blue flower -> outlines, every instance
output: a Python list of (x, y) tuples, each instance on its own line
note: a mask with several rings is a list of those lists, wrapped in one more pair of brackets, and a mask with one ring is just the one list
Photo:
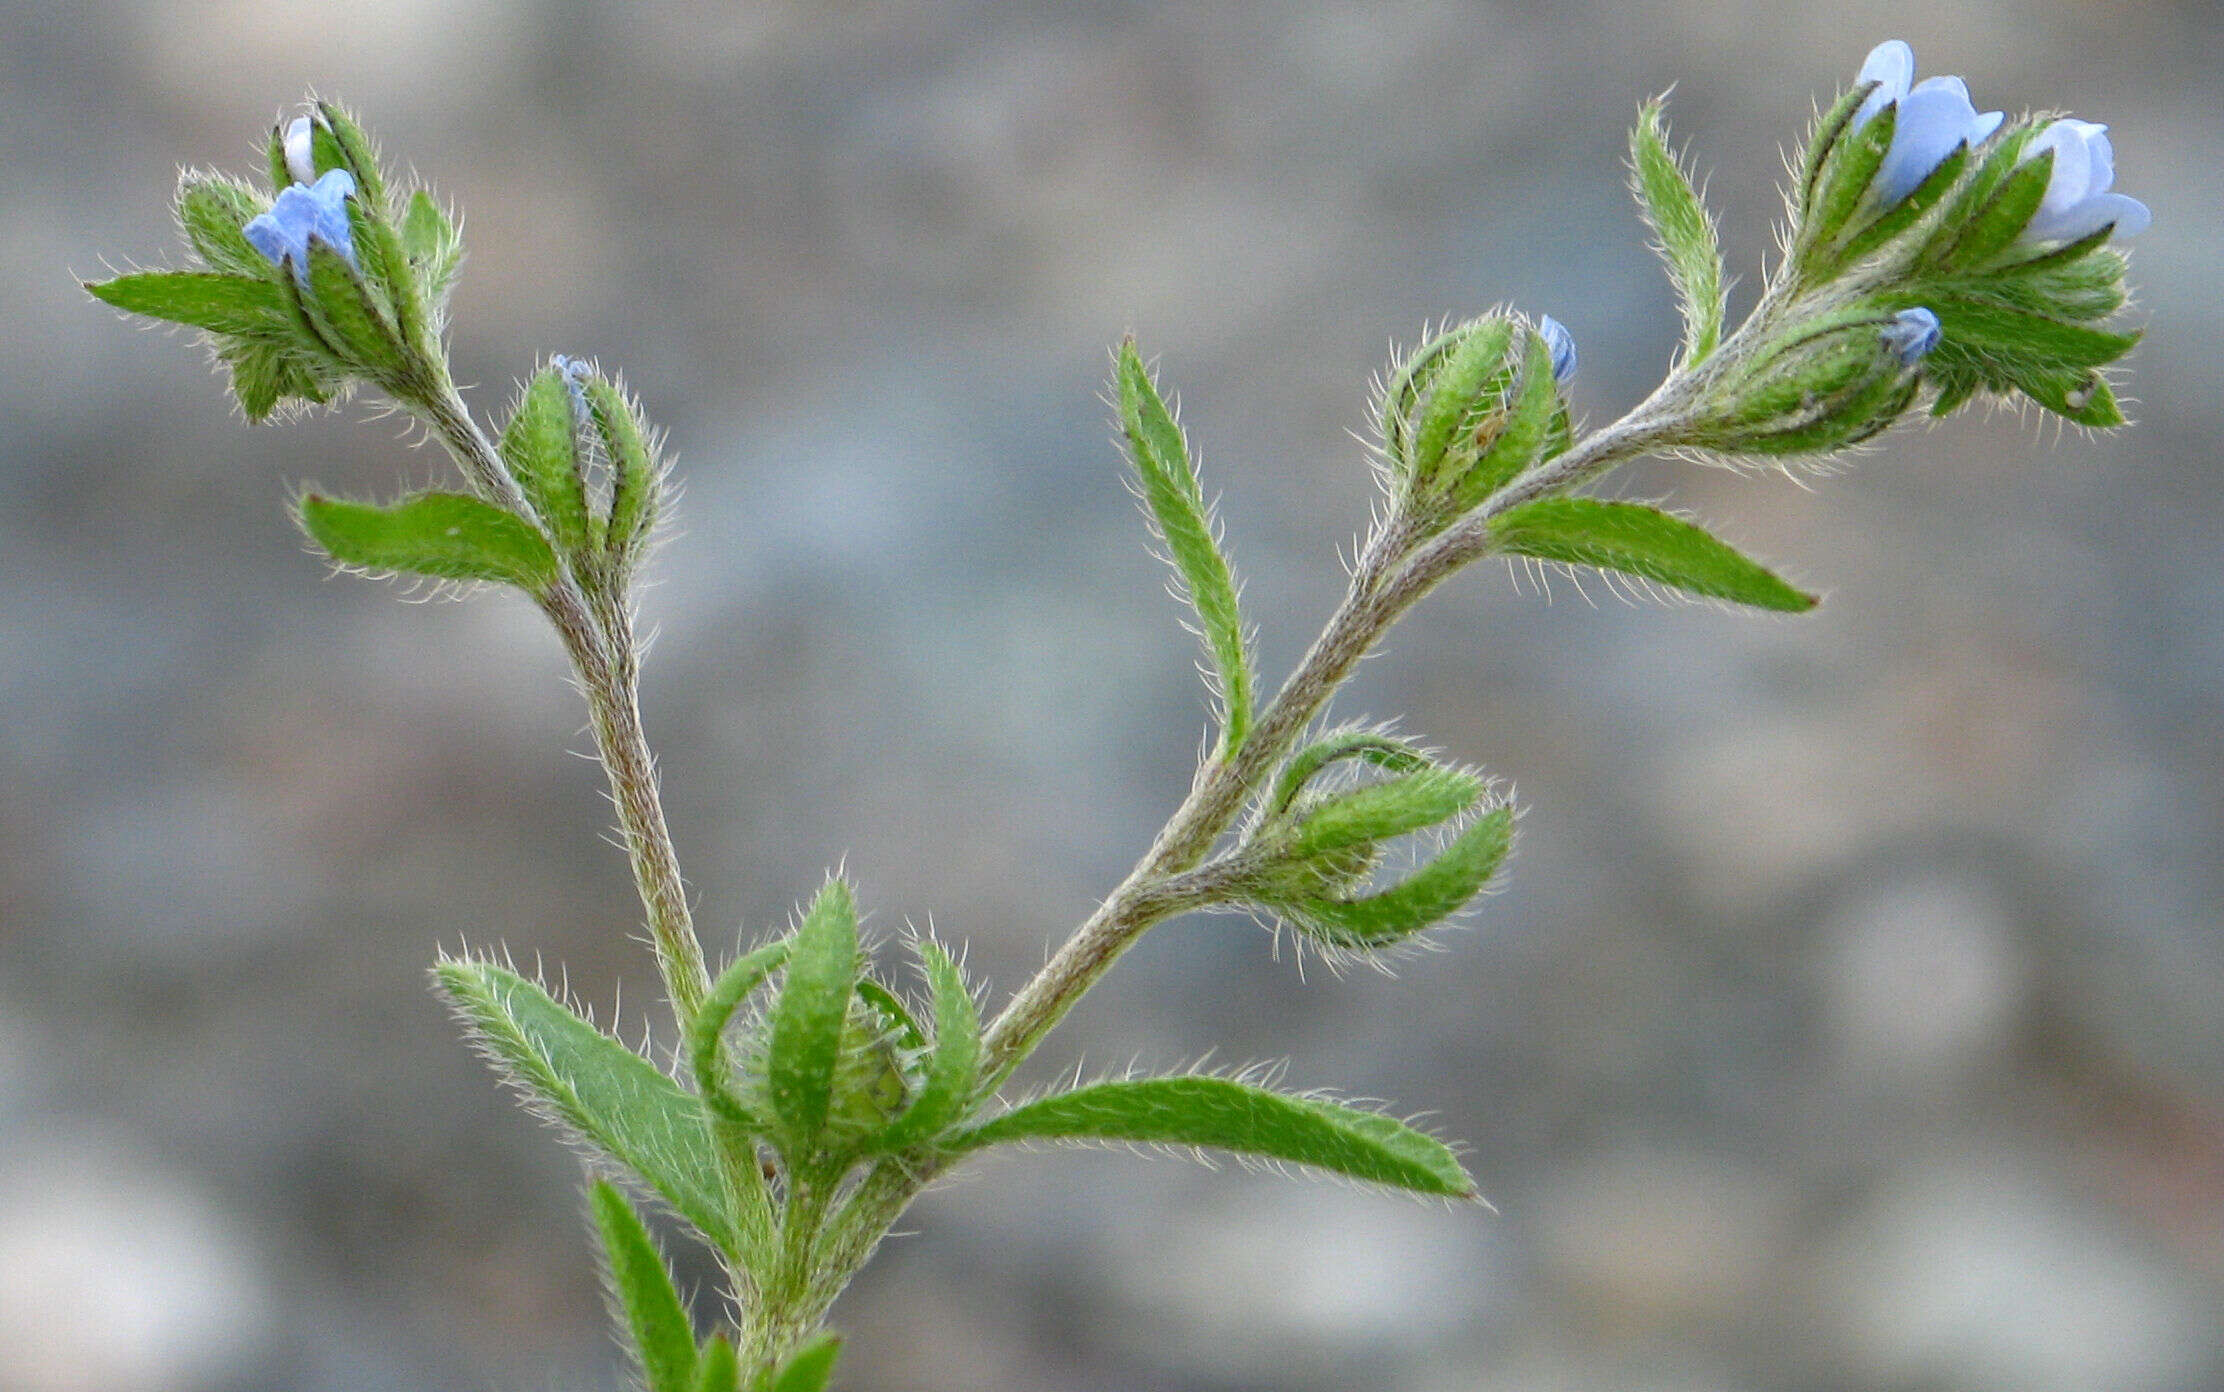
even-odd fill
[(293, 184), (280, 192), (270, 210), (250, 220), (242, 230), (246, 239), (275, 265), (284, 265), (290, 260), (297, 277), (306, 279), (309, 245), (313, 237), (330, 245), (352, 266), (357, 264), (352, 247), (347, 201), (356, 191), (354, 176), (336, 168), (327, 172), (310, 185)]
[(1579, 359), (1576, 345), (1572, 335), (1561, 323), (1549, 315), (1541, 315), (1536, 329), (1548, 345), (1555, 381), (1563, 386), (1576, 375)]
[(1883, 206), (1892, 206), (1907, 197), (1960, 145), (1974, 146), (1990, 136), (2003, 122), (2003, 112), (1977, 113), (1961, 77), (1934, 77), (1914, 84), (1914, 55), (1905, 41), (1889, 40), (1873, 48), (1856, 79), (1859, 84), (1877, 84), (1853, 114), (1852, 129), (1858, 129), (1889, 105), (1897, 105), (1892, 139), (1872, 185)]
[(2113, 225), (2113, 235), (2128, 236), (2144, 230), (2152, 220), (2150, 210), (2138, 200), (2109, 191), (2113, 181), (2113, 152), (2104, 125), (2065, 118), (2052, 122), (2024, 147), (2021, 158), (2029, 160), (2051, 150), (2054, 160), (2048, 186), (2021, 239), (2031, 242), (2075, 241)]
[(1938, 345), (1942, 336), (1941, 324), (1936, 314), (1928, 308), (1914, 307), (1898, 311), (1880, 332), (1884, 345), (1896, 354), (1902, 364), (1912, 366)]

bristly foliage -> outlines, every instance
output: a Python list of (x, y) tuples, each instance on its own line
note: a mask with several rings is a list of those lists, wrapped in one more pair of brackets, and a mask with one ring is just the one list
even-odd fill
[(1199, 486), (1188, 445), (1130, 337), (1121, 345), (1115, 369), (1120, 413), (1140, 492), (1180, 579), (1182, 592), (1193, 608), (1213, 668), (1220, 710), (1222, 756), (1232, 755), (1247, 735), (1252, 721), (1254, 679), (1232, 571), (1220, 547), (1215, 520)]
[(1663, 98), (1647, 102), (1631, 135), (1631, 163), (1634, 188), (1677, 291), (1685, 326), (1680, 362), (1689, 367), (1706, 359), (1722, 338), (1726, 291), (1716, 226), (1681, 165), (1666, 144), (1662, 122)]
[(1240, 1079), (1198, 1074), (1100, 1082), (1041, 1097), (954, 1135), (947, 1144), (959, 1153), (1004, 1143), (1037, 1141), (1164, 1146), (1228, 1151), (1239, 1156), (1308, 1167), (1362, 1182), (1438, 1197), (1476, 1199), (1475, 1186), (1449, 1148), (1395, 1118), (1313, 1096), (1276, 1092)]

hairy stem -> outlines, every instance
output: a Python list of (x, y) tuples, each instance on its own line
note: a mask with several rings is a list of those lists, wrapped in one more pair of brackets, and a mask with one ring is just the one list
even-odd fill
[(1394, 516), (1372, 535), (1341, 604), (1234, 755), (1217, 754), (1201, 768), (1188, 796), (1129, 875), (998, 1015), (985, 1034), (984, 1074), (1001, 1081), (1150, 926), (1189, 905), (1168, 903), (1161, 891), (1167, 880), (1197, 864), (1235, 820), (1260, 779), (1285, 756), (1309, 722), (1388, 628), (1436, 585), (1490, 549), (1489, 521), (1519, 503), (1566, 490), (1673, 438), (1683, 394), (1678, 373), (1635, 410), (1504, 489), (1459, 523), (1425, 542), (1413, 535), (1403, 517)]
[[(594, 605), (571, 574), (563, 572), (539, 601), (564, 643), (589, 707), (591, 722), (668, 997), (683, 1033), (692, 1021), (709, 986), (709, 976), (695, 932), (677, 857), (661, 805), (656, 769), (641, 720), (638, 699), (638, 651), (629, 611), (622, 603)], [(410, 403), (448, 447), (478, 491), (490, 501), (530, 520), (536, 516), (529, 502), (504, 468), (495, 446), (472, 417), (451, 383), (443, 380)]]

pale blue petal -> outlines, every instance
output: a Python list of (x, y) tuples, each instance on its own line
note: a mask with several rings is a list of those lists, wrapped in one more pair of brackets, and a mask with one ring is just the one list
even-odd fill
[(2112, 192), (2095, 196), (2088, 202), (2106, 214), (2106, 220), (2114, 224), (2112, 236), (2132, 236), (2144, 231), (2152, 221), (2151, 211), (2141, 200)]
[(1563, 386), (1572, 379), (1578, 369), (1579, 357), (1575, 341), (1571, 333), (1558, 321), (1549, 315), (1541, 315), (1537, 330), (1547, 344), (1555, 380)]
[(287, 233), (272, 212), (265, 212), (248, 221), (241, 231), (252, 246), (274, 264), (282, 263), (292, 248)]
[(2138, 200), (2120, 194), (2103, 193), (2090, 196), (2060, 211), (2039, 210), (2021, 234), (2021, 239), (2029, 242), (2076, 241), (2114, 223), (2115, 235), (2130, 236), (2144, 230), (2151, 221), (2151, 211)]
[(1873, 118), (1882, 107), (1907, 95), (1913, 78), (1915, 60), (1910, 45), (1896, 38), (1877, 45), (1869, 54), (1856, 78), (1856, 86), (1874, 81), (1879, 85), (1858, 107), (1852, 119), (1852, 125), (1857, 128)]
[(1966, 139), (1977, 118), (1960, 79), (1928, 79), (1900, 102), (1892, 142), (1877, 174), (1875, 186), (1880, 200), (1887, 206), (1898, 203), (1922, 183), (1952, 151)]
[(355, 263), (347, 201), (356, 189), (355, 180), (347, 171), (335, 169), (322, 175), (309, 190), (308, 197), (313, 202), (315, 214), (313, 229), (316, 235), (333, 246), (351, 265)]

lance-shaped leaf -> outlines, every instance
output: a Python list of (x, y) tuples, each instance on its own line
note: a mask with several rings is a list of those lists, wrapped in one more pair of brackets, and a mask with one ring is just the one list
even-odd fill
[(421, 266), (432, 265), (447, 255), (455, 238), (452, 222), (427, 190), (420, 189), (413, 193), (406, 207), (400, 228), (405, 254), (410, 261)]
[(428, 191), (420, 189), (411, 194), (399, 230), (400, 244), (407, 261), (418, 278), (424, 303), (436, 322), (454, 284), (461, 260), (461, 241), (451, 220)]
[(808, 1341), (779, 1368), (766, 1382), (766, 1392), (823, 1392), (830, 1378), (841, 1348), (841, 1337), (830, 1333), (821, 1333)]
[(1550, 346), (1542, 333), (1526, 329), (1520, 386), (1491, 444), (1455, 484), (1452, 495), (1456, 511), (1464, 511), (1477, 505), (1539, 460), (1564, 405), (1552, 366)]
[(738, 1361), (732, 1346), (723, 1335), (715, 1334), (703, 1345), (697, 1360), (697, 1373), (692, 1392), (740, 1392), (740, 1375)]
[(603, 1245), (608, 1279), (617, 1314), (630, 1337), (632, 1350), (647, 1392), (696, 1392), (697, 1351), (690, 1320), (663, 1257), (627, 1198), (611, 1184), (598, 1180), (591, 1191), (594, 1214)]
[(1805, 612), (1819, 601), (1692, 523), (1653, 507), (1633, 503), (1582, 498), (1547, 498), (1512, 509), (1491, 522), (1491, 535), (1503, 551), (1552, 562), (1595, 567), (1630, 574), (1691, 593), (1784, 612)]
[(222, 334), (269, 334), (290, 332), (290, 321), (276, 282), (266, 278), (198, 271), (159, 271), (129, 274), (103, 282), (84, 282), (84, 288), (102, 301), (128, 312)]
[(1474, 455), (1467, 447), (1492, 415), (1503, 409), (1504, 383), (1511, 373), (1506, 358), (1515, 327), (1505, 316), (1491, 316), (1462, 327), (1459, 338), (1429, 380), (1427, 397), (1421, 402), (1419, 418), (1411, 433), (1411, 457), (1408, 461), (1414, 488), (1430, 492), (1457, 479)]
[(1841, 94), (1831, 107), (1819, 117), (1802, 157), (1795, 207), (1804, 212), (1810, 208), (1825, 161), (1851, 126), (1855, 114), (1867, 96), (1878, 88), (1877, 82), (1861, 83)]
[(2017, 386), (2040, 405), (2076, 423), (2093, 428), (2112, 428), (2126, 423), (2126, 418), (2110, 385), (2099, 373), (2062, 372), (2058, 373), (2033, 373), (2019, 378)]
[(582, 555), (590, 546), (590, 527), (584, 475), (579, 458), (572, 389), (561, 367), (549, 366), (536, 373), (522, 394), (500, 440), (499, 453), (507, 470), (519, 485), (556, 544), (568, 555)]
[(440, 986), (486, 1056), (535, 1110), (635, 1173), (722, 1251), (739, 1251), (715, 1156), (709, 1148), (701, 1106), (658, 1068), (515, 973), (486, 961), (447, 959), (434, 969)]
[(1438, 332), (1410, 353), (1384, 387), (1378, 406), (1379, 429), (1383, 443), (1390, 458), (1410, 466), (1413, 459), (1418, 410), (1453, 350), (1460, 344), (1467, 325)]
[(182, 178), (175, 209), (179, 225), (203, 261), (214, 270), (267, 281), (272, 264), (244, 238), (243, 225), (269, 207), (269, 201), (244, 184), (216, 175), (190, 173)]
[(2140, 340), (2139, 332), (2118, 333), (2019, 309), (1992, 300), (1958, 295), (1934, 296), (1943, 332), (1942, 346), (1996, 363), (2012, 377), (2015, 368), (2027, 365), (2038, 368), (2088, 368), (2106, 365), (2127, 354)]
[(1720, 340), (1724, 311), (1723, 271), (1716, 229), (1684, 171), (1666, 144), (1661, 124), (1662, 102), (1657, 98), (1645, 104), (1631, 138), (1631, 158), (1635, 188), (1679, 296), (1685, 327), (1682, 360), (1687, 366), (1704, 360)]
[(1325, 854), (1356, 845), (1383, 841), (1445, 822), (1467, 809), (1484, 791), (1483, 779), (1463, 770), (1432, 765), (1376, 783), (1356, 787), (1323, 797), (1316, 805), (1305, 809), (1287, 843), (1289, 854), (1301, 858)]
[(480, 499), (456, 493), (426, 492), (386, 505), (357, 503), (310, 494), (301, 499), (298, 512), (305, 531), (335, 562), (372, 571), (421, 575), (450, 580), (498, 581), (538, 593), (556, 578), (556, 557), (544, 538), (522, 519)]
[(1213, 519), (1201, 493), (1184, 437), (1156, 388), (1132, 338), (1120, 348), (1116, 374), (1122, 419), (1143, 496), (1195, 612), (1215, 672), (1222, 709), (1223, 752), (1233, 752), (1248, 732), (1252, 717), (1253, 677), (1231, 570), (1217, 543)]
[(855, 906), (849, 885), (834, 878), (821, 890), (792, 939), (783, 986), (771, 1013), (767, 1074), (770, 1096), (782, 1134), (791, 1161), (801, 1162), (816, 1145), (826, 1126), (851, 997), (859, 972)]
[(232, 371), (232, 390), (250, 421), (259, 422), (268, 418), (282, 400), (292, 398), (319, 405), (330, 401), (341, 385), (320, 375), (305, 358), (290, 349), (264, 340), (229, 340), (219, 350), (219, 355)]
[(614, 383), (598, 374), (588, 378), (584, 385), (590, 410), (610, 467), (610, 499), (604, 528), (605, 544), (611, 557), (622, 559), (638, 555), (643, 541), (654, 528), (661, 501), (661, 471), (649, 433), (643, 429), (637, 408)]
[(981, 1045), (977, 1008), (958, 968), (940, 944), (922, 938), (916, 946), (931, 989), (936, 1032), (913, 1103), (874, 1141), (874, 1149), (897, 1150), (933, 1139), (961, 1119), (972, 1098), (978, 1079)]
[(1447, 1197), (1475, 1197), (1474, 1185), (1447, 1146), (1391, 1117), (1323, 1100), (1279, 1093), (1233, 1079), (1205, 1075), (1104, 1082), (1026, 1103), (952, 1138), (956, 1149), (967, 1150), (1008, 1142), (1052, 1141), (1154, 1144), (1212, 1149), (1315, 1168), (1365, 1182)]
[(1838, 265), (1837, 240), (1851, 225), (1888, 150), (1898, 117), (1897, 105), (1885, 107), (1860, 126), (1843, 128), (1831, 143), (1816, 173), (1791, 255), (1804, 282), (1813, 284), (1827, 278)]
[(1346, 898), (1315, 896), (1270, 904), (1291, 926), (1325, 947), (1350, 951), (1372, 951), (1394, 946), (1458, 913), (1482, 890), (1511, 849), (1513, 808), (1501, 805), (1475, 820), (1429, 862), (1397, 884), (1376, 894)]
[(328, 242), (312, 235), (307, 251), (308, 279), (301, 300), (321, 338), (343, 359), (379, 381), (401, 370), (405, 353), (394, 326), (372, 293), (363, 273)]
[(690, 1059), (699, 1092), (708, 1108), (725, 1123), (749, 1135), (767, 1131), (768, 1123), (732, 1093), (722, 1035), (734, 1011), (787, 957), (791, 941), (783, 939), (759, 947), (726, 967), (706, 995), (688, 1029)]
[(1372, 730), (1344, 729), (1334, 731), (1293, 756), (1281, 771), (1266, 806), (1271, 815), (1286, 811), (1310, 780), (1335, 763), (1356, 758), (1395, 774), (1412, 773), (1431, 766), (1431, 759), (1407, 743)]

